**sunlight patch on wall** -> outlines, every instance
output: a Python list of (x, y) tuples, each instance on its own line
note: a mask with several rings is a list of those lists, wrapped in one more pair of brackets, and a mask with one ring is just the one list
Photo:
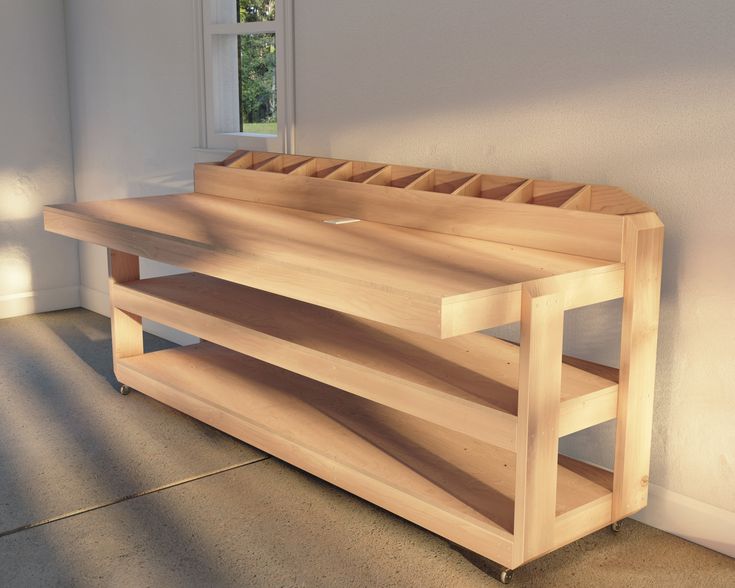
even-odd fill
[(0, 298), (4, 298), (8, 296), (23, 295), (33, 289), (33, 282), (30, 261), (24, 249), (20, 247), (7, 246), (0, 248)]
[(0, 171), (0, 216), (4, 221), (29, 219), (39, 214), (39, 187), (31, 175), (18, 171)]

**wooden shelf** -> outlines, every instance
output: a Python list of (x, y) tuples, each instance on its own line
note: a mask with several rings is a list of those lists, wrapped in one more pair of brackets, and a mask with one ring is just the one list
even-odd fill
[[(195, 193), (58, 205), (43, 209), (46, 230), (108, 247), (114, 372), (124, 388), (133, 387), (512, 569), (642, 509), (647, 501), (663, 228), (659, 219), (645, 204), (616, 187), (303, 155), (239, 151), (219, 163), (194, 165)], [(623, 297), (619, 371), (563, 354), (565, 310)], [(559, 437), (616, 418), (614, 486), (611, 472), (558, 455)], [(200, 337), (202, 344), (144, 354), (142, 316)], [(139, 256), (166, 262), (198, 273), (140, 280)], [(520, 321), (520, 346), (485, 335), (478, 330)]]
[[(121, 359), (117, 368), (123, 381), (176, 408), (444, 536), (459, 541), (483, 555), (510, 566), (513, 534), (515, 471), (514, 454), (338, 390), (207, 342), (201, 344)], [(556, 515), (560, 538), (571, 520), (585, 518), (587, 532), (609, 522), (612, 476), (608, 472), (565, 458), (558, 468)]]
[(554, 278), (567, 282), (571, 295), (565, 299), (566, 309), (622, 296), (623, 272), (620, 263), (366, 221), (336, 225), (323, 222), (335, 216), (196, 193), (60, 205), (45, 208), (45, 227), (49, 230), (136, 255), (147, 257), (364, 318), (442, 338), (458, 335), (520, 320), (520, 287), (527, 281)]
[[(110, 299), (115, 307), (155, 320), (215, 343), (391, 407), (510, 450), (516, 447), (517, 387), (519, 370), (519, 348), (515, 345), (483, 334), (470, 334), (444, 341), (340, 313), (199, 274), (182, 274), (113, 285)], [(564, 364), (562, 372), (561, 403), (559, 429), (562, 436), (616, 417), (618, 381), (597, 376), (592, 368), (583, 369)]]

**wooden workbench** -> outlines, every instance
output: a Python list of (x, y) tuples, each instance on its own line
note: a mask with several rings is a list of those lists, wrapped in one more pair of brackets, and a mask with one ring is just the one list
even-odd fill
[[(646, 504), (663, 228), (656, 215), (641, 202), (618, 188), (315, 157), (239, 151), (220, 163), (196, 165), (194, 193), (50, 206), (43, 212), (48, 230), (109, 248), (114, 364), (117, 380), (212, 425), (512, 569), (639, 510)], [(564, 311), (623, 297), (620, 370), (561, 355)], [(559, 437), (617, 418), (615, 469), (611, 472), (557, 454)], [(202, 338), (197, 345), (144, 354), (141, 321), (144, 316)], [(173, 264), (197, 272), (140, 280), (139, 256)], [(521, 323), (520, 346), (477, 332), (517, 321)]]

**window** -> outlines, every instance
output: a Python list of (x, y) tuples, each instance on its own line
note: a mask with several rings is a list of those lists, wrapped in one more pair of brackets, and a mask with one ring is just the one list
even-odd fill
[(200, 76), (204, 84), (202, 123), (204, 127), (202, 138), (208, 148), (232, 149), (237, 148), (289, 152), (292, 148), (293, 137), (292, 72), (292, 0), (202, 0), (203, 76)]

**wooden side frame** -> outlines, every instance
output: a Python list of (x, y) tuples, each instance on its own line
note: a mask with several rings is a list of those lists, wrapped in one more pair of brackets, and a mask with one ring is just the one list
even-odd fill
[(620, 363), (613, 501), (613, 520), (618, 521), (640, 510), (647, 504), (653, 410), (653, 403), (660, 297), (664, 227), (655, 213), (641, 213), (626, 217), (624, 232), (624, 256), (625, 268)]
[(553, 548), (556, 510), (557, 473), (564, 306), (563, 293), (542, 282), (524, 284), (522, 293), (517, 436), (513, 561), (515, 567)]
[(614, 472), (611, 487), (611, 497), (556, 518), (557, 455), (560, 462), (565, 458), (558, 456), (560, 367), (562, 363), (563, 314), (567, 305), (564, 300), (565, 286), (551, 280), (528, 283), (523, 285), (521, 308), (521, 347), (519, 381), (514, 532), (511, 568), (519, 566), (579, 537), (638, 512), (647, 505), (652, 427), (654, 386), (661, 283), (664, 226), (654, 212), (628, 215), (625, 219), (623, 252), (624, 260), (623, 308)]
[[(144, 350), (143, 343), (142, 317), (118, 308), (111, 304), (111, 335), (113, 362), (113, 369), (116, 377), (120, 380), (118, 373), (118, 363), (120, 359), (142, 354)], [(140, 279), (139, 262), (140, 257), (112, 249), (107, 249), (110, 292), (113, 290), (114, 285)]]

